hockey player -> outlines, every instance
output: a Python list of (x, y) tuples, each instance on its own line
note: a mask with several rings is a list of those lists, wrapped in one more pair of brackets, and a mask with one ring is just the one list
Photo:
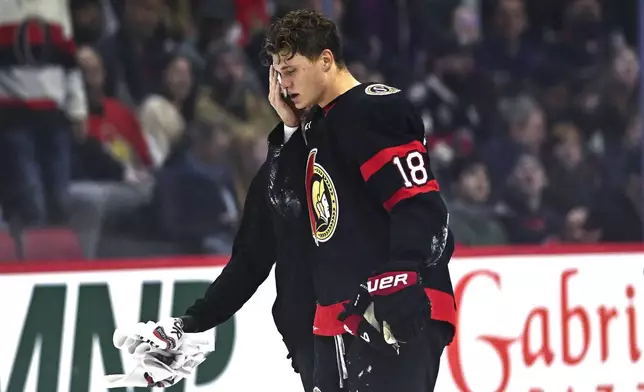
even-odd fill
[[(423, 122), (398, 89), (382, 84), (362, 84), (353, 77), (343, 62), (340, 39), (334, 23), (315, 11), (299, 10), (288, 14), (274, 23), (267, 33), (264, 48), (272, 63), (270, 71), (271, 103), (287, 127), (302, 127), (307, 147), (305, 186), (310, 230), (315, 246), (312, 257), (313, 283), (318, 304), (314, 321), (315, 391), (406, 392), (425, 392), (434, 390), (441, 354), (454, 335), (455, 305), (448, 267), (453, 250), (453, 239), (448, 227), (448, 214), (431, 170), (424, 139)], [(309, 116), (300, 124), (296, 111), (313, 107)], [(280, 89), (288, 93), (289, 100), (279, 94)]]
[[(273, 316), (278, 330), (281, 334), (291, 357), (293, 368), (300, 374), (305, 392), (313, 391), (313, 342), (312, 327), (315, 308), (310, 267), (308, 263), (313, 244), (308, 233), (308, 222), (303, 184), (306, 150), (301, 131), (296, 133), (280, 124), (269, 136), (269, 153), (266, 161), (259, 170), (251, 184), (247, 195), (241, 224), (235, 239), (231, 258), (220, 275), (209, 287), (203, 297), (196, 300), (183, 316), (161, 320), (149, 328), (150, 341), (163, 348), (162, 342), (155, 342), (155, 336), (167, 337), (171, 345), (177, 346), (184, 333), (200, 332), (208, 330), (226, 321), (244, 305), (267, 278), (274, 263), (277, 292), (277, 297), (273, 307)], [(160, 328), (161, 333), (153, 333)]]

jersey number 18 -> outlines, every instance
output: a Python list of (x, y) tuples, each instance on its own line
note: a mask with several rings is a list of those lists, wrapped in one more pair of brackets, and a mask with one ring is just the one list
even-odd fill
[[(428, 173), (425, 167), (423, 158), (421, 152), (417, 151), (413, 151), (404, 158), (405, 165), (403, 165), (403, 160), (399, 157), (393, 157), (393, 163), (398, 169), (404, 181), (404, 186), (407, 188), (411, 188), (414, 184), (418, 186), (426, 184), (428, 180)], [(409, 172), (409, 175), (406, 173)]]

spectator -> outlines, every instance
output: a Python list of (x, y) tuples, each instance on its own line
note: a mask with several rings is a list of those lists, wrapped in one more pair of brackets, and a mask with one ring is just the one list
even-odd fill
[(632, 48), (624, 47), (617, 47), (614, 51), (609, 68), (602, 74), (597, 83), (590, 85), (583, 93), (579, 103), (584, 119), (584, 125), (590, 134), (595, 133), (601, 138), (602, 146), (610, 148), (616, 144), (620, 144), (626, 130), (631, 113), (635, 112), (638, 108), (639, 62), (635, 53)]
[(597, 171), (589, 162), (588, 156), (584, 150), (582, 138), (578, 127), (572, 123), (560, 123), (553, 128), (554, 140), (552, 151), (548, 160), (547, 170), (550, 185), (548, 195), (548, 199), (552, 207), (558, 214), (565, 215), (573, 208), (581, 206), (588, 206), (592, 196), (599, 183), (599, 179), (596, 175)]
[[(2, 2), (2, 19), (0, 23), (2, 34), (2, 66), (0, 70), (0, 166), (0, 200), (4, 217), (17, 228), (33, 225), (66, 223), (69, 215), (69, 186), (71, 174), (71, 146), (72, 134), (83, 139), (86, 131), (87, 107), (81, 74), (76, 61), (76, 48), (71, 34), (70, 15), (64, 4), (57, 2), (50, 6), (37, 8), (24, 6), (21, 2), (6, 2)], [(58, 40), (43, 40), (44, 34), (56, 34)]]
[(99, 0), (75, 0), (70, 2), (72, 9), (73, 29), (76, 45), (92, 45), (98, 42), (103, 35), (104, 25), (102, 8)]
[(140, 112), (140, 119), (151, 155), (154, 166), (158, 167), (162, 165), (176, 142), (181, 138), (186, 126), (186, 122), (182, 114), (182, 108), (189, 96), (193, 87), (192, 71), (190, 62), (185, 57), (173, 57), (164, 68), (164, 76), (162, 89), (160, 94), (154, 94), (149, 96), (142, 105)]
[(584, 206), (572, 208), (566, 215), (565, 219), (562, 237), (562, 241), (570, 243), (594, 243), (598, 242), (602, 234), (601, 229), (589, 228), (590, 216), (590, 212), (588, 208)]
[[(220, 44), (225, 43), (236, 45), (240, 39), (241, 28), (234, 17), (236, 10), (233, 0), (220, 0), (215, 2), (192, 2), (189, 6), (183, 2), (172, 4), (170, 19), (183, 24), (181, 19), (186, 18), (189, 9), (194, 17), (192, 26), (180, 28), (185, 32), (181, 37), (182, 41), (177, 49), (179, 54), (190, 59), (198, 79), (201, 83), (204, 74), (206, 63), (205, 55), (214, 47)], [(175, 6), (181, 9), (178, 15), (172, 11)]]
[(520, 96), (513, 99), (508, 100), (502, 104), (502, 114), (506, 121), (508, 130), (507, 135), (500, 135), (493, 138), (484, 147), (484, 157), (492, 175), (491, 180), (495, 188), (503, 186), (505, 180), (512, 169), (512, 163), (524, 148), (533, 155), (540, 156), (543, 144), (546, 140), (546, 120), (544, 112), (535, 100), (527, 96)]
[[(5, 44), (9, 69), (0, 70), (0, 168), (0, 203), (5, 210), (1, 216), (23, 225), (62, 222), (69, 216), (66, 187), (71, 143), (74, 181), (71, 187), (72, 225), (81, 236), (88, 255), (125, 255), (176, 252), (176, 245), (189, 252), (227, 252), (236, 214), (251, 179), (266, 156), (266, 134), (278, 121), (267, 100), (267, 70), (259, 55), (267, 22), (289, 10), (306, 7), (328, 12), (338, 25), (347, 65), (362, 82), (381, 82), (401, 88), (418, 109), (426, 129), (427, 145), (437, 177), (448, 194), (452, 226), (462, 245), (521, 243), (621, 241), (641, 239), (637, 169), (632, 154), (641, 152), (640, 63), (632, 39), (636, 13), (623, 12), (630, 7), (600, 0), (487, 0), (454, 2), (438, 0), (226, 0), (190, 2), (182, 0), (70, 0), (71, 18), (57, 22), (46, 7), (34, 12), (52, 23), (45, 25), (36, 20), (1, 25), (11, 33)], [(74, 33), (79, 63), (85, 75), (89, 117), (86, 129), (81, 84), (67, 31)], [(62, 25), (64, 41), (38, 42), (38, 30), (56, 37)], [(15, 21), (19, 8), (7, 1), (2, 13)], [(54, 66), (62, 79), (43, 79), (43, 69)], [(29, 107), (44, 100), (48, 107)], [(69, 144), (73, 131), (79, 137)]]
[(169, 51), (173, 50), (177, 43), (170, 38), (161, 22), (163, 10), (163, 0), (128, 0), (125, 2), (124, 17), (122, 24), (116, 33), (99, 44), (99, 51), (105, 63), (106, 73), (105, 91), (108, 96), (118, 97), (137, 106), (141, 104), (149, 94), (159, 90), (162, 83), (164, 69), (163, 64)]
[(548, 69), (544, 68), (534, 75), (532, 81), (539, 100), (547, 116), (549, 127), (558, 122), (574, 121), (579, 122), (580, 118), (580, 113), (574, 104), (575, 95), (577, 91), (576, 84), (568, 75), (560, 70)]
[[(416, 75), (410, 71), (419, 58), (423, 58), (428, 45), (427, 20), (434, 16), (426, 10), (424, 2), (416, 0), (403, 0), (394, 2), (387, 0), (359, 0), (343, 2), (339, 0), (333, 0), (331, 11), (343, 17), (349, 18), (343, 24), (343, 39), (349, 42), (351, 49), (356, 55), (370, 58), (369, 66), (377, 66), (390, 83), (396, 86), (403, 87), (408, 85)], [(314, 0), (313, 6), (321, 2)]]
[(644, 241), (643, 226), (644, 218), (642, 200), (642, 189), (643, 185), (641, 176), (642, 162), (641, 152), (629, 154), (627, 166), (627, 180), (625, 186), (619, 187), (608, 187), (599, 191), (596, 195), (587, 227), (591, 229), (600, 229), (602, 242), (640, 242)]
[(480, 17), (474, 8), (468, 5), (462, 4), (453, 11), (452, 18), (452, 30), (451, 32), (455, 37), (458, 43), (462, 45), (473, 45), (479, 43), (481, 35)]
[(78, 46), (86, 45), (97, 46), (104, 40), (113, 35), (117, 28), (116, 21), (111, 8), (110, 3), (105, 0), (71, 0), (70, 4), (72, 11), (73, 30), (75, 41)]
[(542, 164), (538, 157), (530, 153), (522, 153), (513, 165), (511, 173), (507, 181), (503, 199), (498, 208), (511, 244), (541, 244), (561, 239), (559, 237), (561, 226), (560, 219), (544, 201), (544, 190), (548, 184), (546, 174)]
[(524, 0), (498, 0), (494, 19), (494, 30), (492, 34), (484, 39), (477, 57), (478, 64), (487, 72), (491, 73), (493, 80), (499, 91), (506, 93), (513, 91), (526, 85), (529, 77), (536, 71), (544, 60), (542, 52), (536, 43), (529, 39), (528, 30), (528, 21), (526, 13)]
[(184, 246), (186, 250), (200, 253), (206, 251), (217, 253), (230, 253), (238, 217), (239, 205), (236, 200), (235, 191), (226, 153), (229, 148), (231, 138), (230, 131), (220, 124), (213, 126), (201, 123), (196, 125), (190, 137), (190, 146), (186, 153), (181, 155), (161, 170), (155, 192), (154, 211), (159, 233), (161, 237)]
[(234, 139), (235, 160), (239, 194), (243, 195), (255, 173), (255, 166), (251, 158), (251, 151), (257, 139), (264, 139), (268, 133), (277, 122), (277, 118), (261, 89), (258, 81), (246, 64), (242, 52), (236, 48), (229, 45), (218, 46), (210, 55), (207, 67), (205, 85), (200, 87), (197, 98), (196, 115), (197, 120), (210, 124), (222, 122), (233, 131)]
[(443, 166), (449, 165), (453, 158), (469, 154), (473, 150), (475, 141), (483, 141), (494, 129), (492, 124), (496, 109), (493, 85), (488, 78), (477, 71), (471, 46), (460, 45), (454, 36), (433, 45), (431, 64), (431, 71), (422, 79), (415, 82), (408, 90), (408, 97), (419, 111), (424, 124), (429, 146), (434, 162)]
[(235, 0), (236, 17), (235, 19), (239, 22), (241, 32), (240, 41), (242, 45), (246, 44), (251, 36), (252, 36), (258, 31), (260, 31), (267, 26), (269, 19), (267, 12), (267, 0)]
[(490, 183), (488, 177), (487, 170), (483, 161), (472, 157), (458, 159), (453, 166), (453, 176), (455, 183), (452, 190), (453, 197), (448, 204), (450, 212), (450, 226), (459, 244), (469, 246), (494, 245), (503, 245), (508, 243), (507, 235), (502, 225), (496, 218), (493, 210), (488, 203), (490, 194)]
[[(110, 155), (105, 160), (115, 160), (121, 168), (119, 178), (99, 174), (109, 164), (89, 159), (84, 160), (81, 168), (86, 172), (93, 170), (95, 177), (88, 173), (88, 177), (96, 180), (100, 177), (112, 180), (135, 179), (143, 175), (152, 164), (152, 160), (140, 125), (134, 113), (127, 107), (116, 99), (105, 96), (103, 88), (104, 84), (104, 68), (99, 54), (89, 47), (81, 47), (78, 52), (79, 62), (84, 75), (90, 110), (90, 114), (88, 126), (90, 138), (98, 140)], [(80, 148), (86, 147), (90, 141), (86, 141)]]
[(456, 133), (460, 133), (471, 142), (475, 131), (480, 124), (480, 116), (476, 108), (473, 104), (474, 92), (479, 85), (475, 80), (474, 60), (470, 48), (462, 46), (455, 41), (451, 40), (434, 46), (435, 58), (432, 65), (432, 72), (427, 75), (425, 79), (414, 83), (409, 90), (408, 94), (410, 99), (420, 111), (425, 127), (426, 134), (437, 141), (454, 138)]
[(572, 0), (567, 2), (562, 14), (563, 26), (556, 41), (548, 44), (546, 50), (550, 58), (551, 64), (582, 80), (589, 81), (596, 69), (606, 56), (609, 42), (608, 27), (603, 20), (602, 6), (598, 0)]

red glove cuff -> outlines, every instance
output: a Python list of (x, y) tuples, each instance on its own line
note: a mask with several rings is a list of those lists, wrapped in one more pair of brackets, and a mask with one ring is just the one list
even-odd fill
[(352, 335), (356, 336), (358, 333), (358, 329), (360, 322), (365, 319), (361, 316), (356, 314), (351, 314), (344, 320), (343, 321), (343, 325), (345, 330)]

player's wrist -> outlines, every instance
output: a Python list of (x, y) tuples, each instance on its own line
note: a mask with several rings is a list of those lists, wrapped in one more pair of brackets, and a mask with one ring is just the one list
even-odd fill
[(185, 315), (178, 318), (182, 320), (183, 326), (183, 332), (188, 333), (194, 333), (198, 331), (198, 325), (197, 321), (193, 316), (189, 315)]
[(365, 282), (369, 292), (373, 296), (387, 295), (395, 293), (420, 283), (421, 279), (420, 270), (418, 263), (410, 262), (390, 262), (373, 272)]
[(292, 121), (286, 120), (288, 121), (283, 121), (285, 130), (287, 129), (292, 130), (297, 130), (299, 127), (300, 126), (300, 122), (298, 121)]
[(286, 143), (297, 130), (298, 130), (299, 126), (295, 127), (291, 127), (284, 124), (284, 137), (283, 142)]

